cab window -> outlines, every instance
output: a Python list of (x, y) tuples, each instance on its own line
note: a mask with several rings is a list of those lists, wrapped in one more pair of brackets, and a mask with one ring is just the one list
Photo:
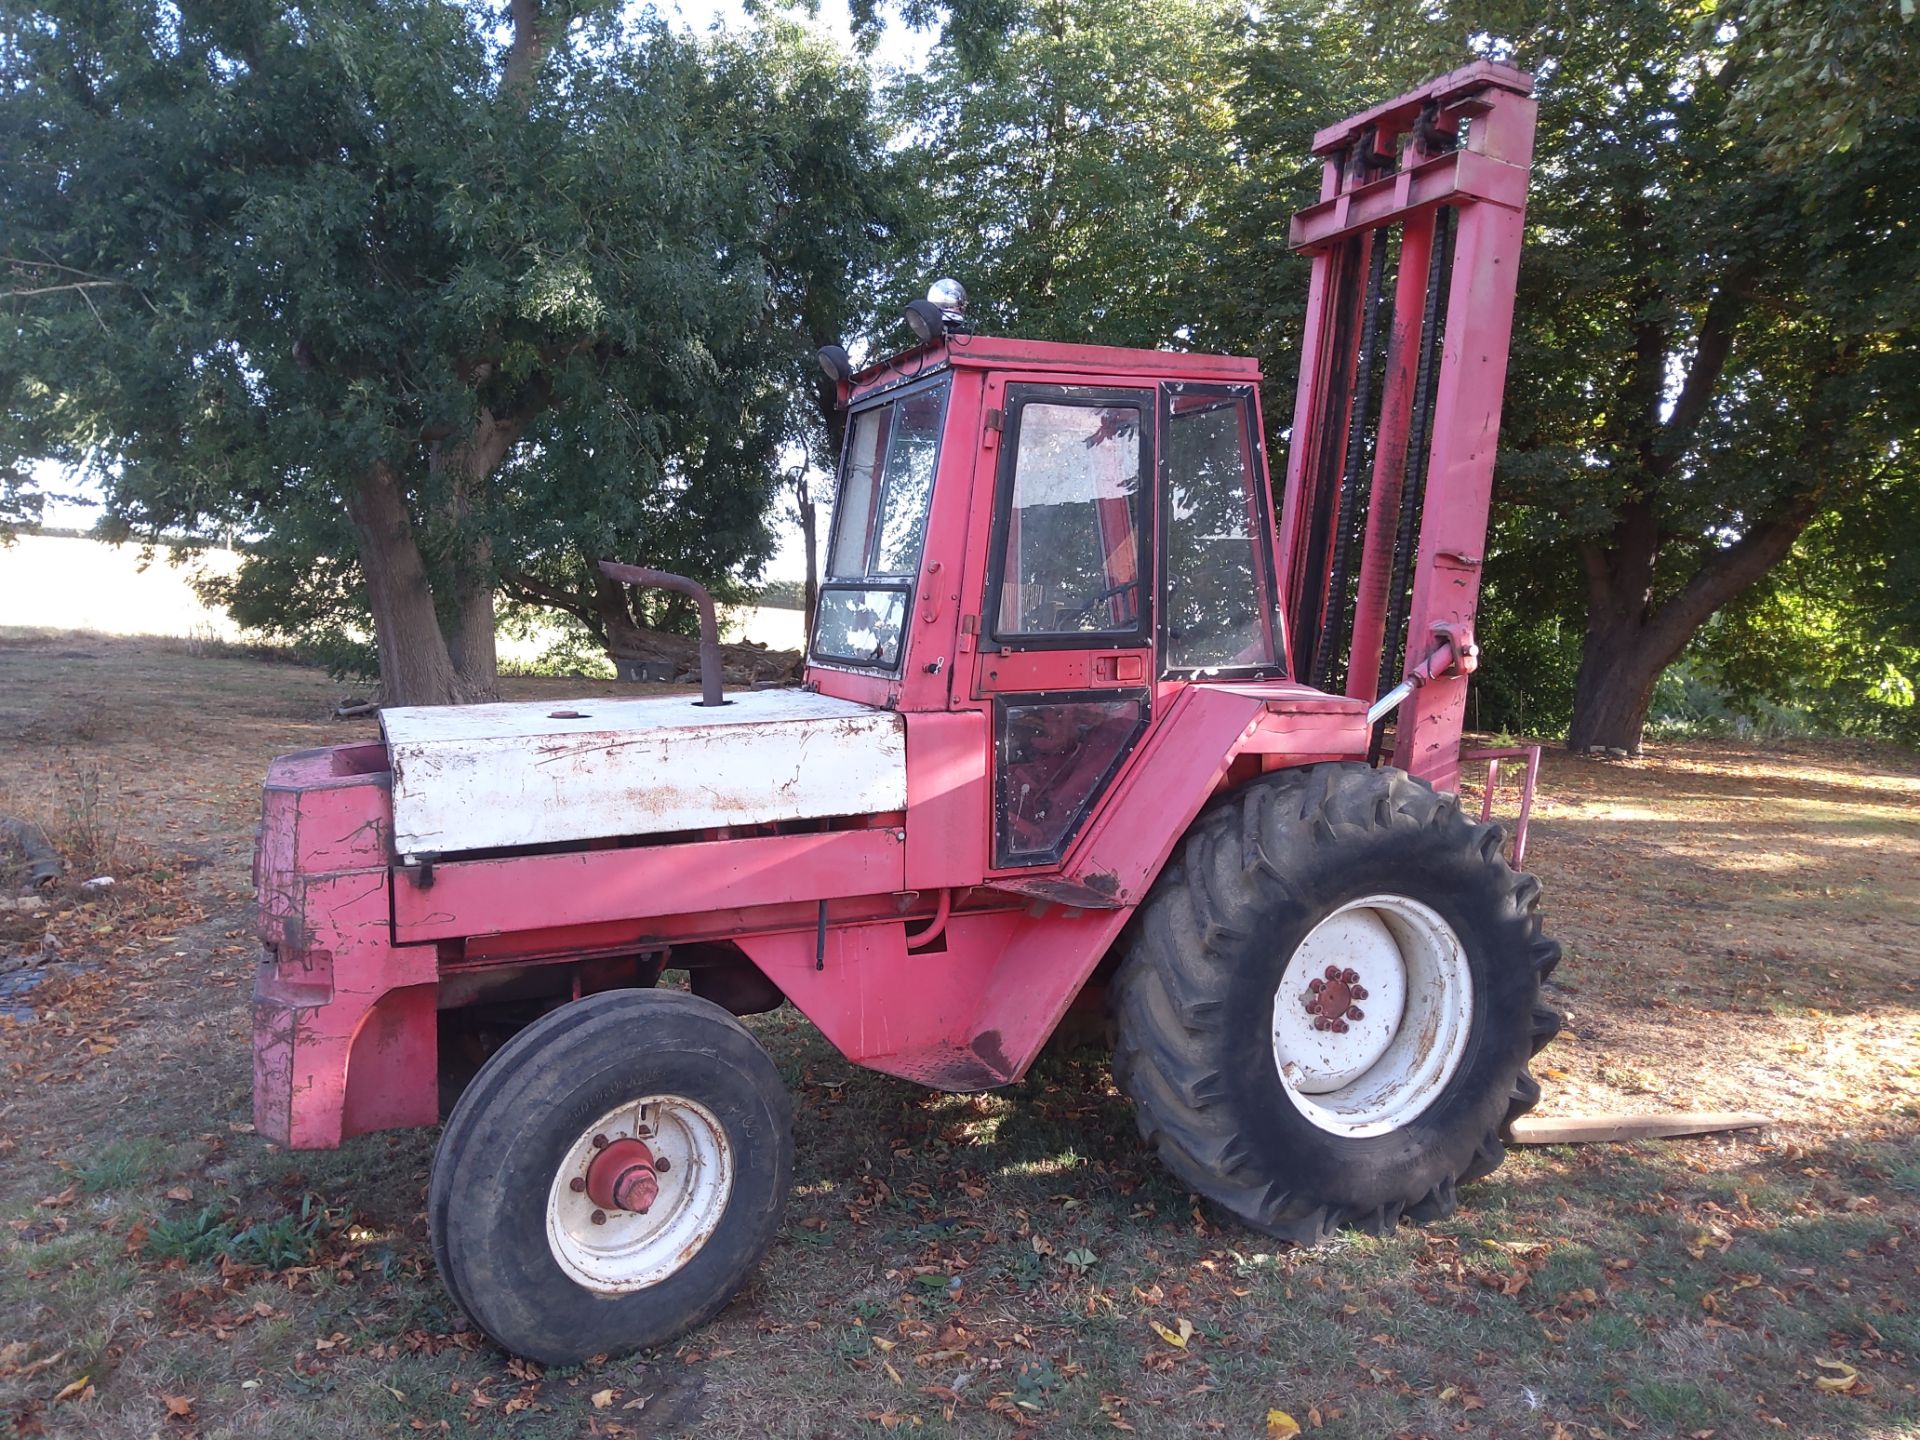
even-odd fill
[(850, 417), (826, 576), (818, 598), (812, 654), (829, 662), (897, 669), (913, 585), (922, 554), (948, 385), (943, 381), (858, 411)]
[(1163, 553), (1166, 580), (1163, 612), (1164, 668), (1169, 671), (1240, 670), (1275, 666), (1274, 604), (1261, 537), (1266, 533), (1260, 475), (1252, 445), (1252, 397), (1242, 389), (1187, 387), (1169, 387), (1165, 420)]
[(994, 637), (1002, 640), (1095, 638), (1095, 643), (1143, 635), (1146, 604), (1142, 479), (1149, 469), (1146, 418), (1151, 413), (1141, 397), (1129, 393), (1101, 394), (1037, 388), (1029, 392), (1009, 391), (1009, 432), (1003, 468)]

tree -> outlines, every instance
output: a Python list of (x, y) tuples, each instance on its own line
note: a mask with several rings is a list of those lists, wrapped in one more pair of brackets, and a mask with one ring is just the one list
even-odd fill
[[(814, 356), (820, 346), (841, 340), (864, 314), (863, 301), (892, 255), (902, 224), (899, 164), (888, 152), (866, 69), (800, 27), (775, 16), (744, 35), (715, 37), (703, 47), (710, 78), (698, 109), (751, 169), (752, 183), (738, 221), (764, 276), (765, 327), (774, 338), (756, 388), (741, 394), (738, 416), (695, 429), (650, 493), (638, 487), (611, 495), (595, 489), (587, 464), (561, 464), (556, 473), (583, 477), (583, 490), (554, 505), (553, 458), (543, 451), (505, 529), (517, 540), (514, 562), (503, 572), (508, 596), (570, 613), (620, 662), (639, 653), (638, 627), (691, 617), (684, 600), (630, 593), (599, 576), (592, 562), (605, 556), (642, 555), (647, 563), (701, 577), (726, 598), (738, 598), (772, 548), (766, 521), (795, 453), (830, 467), (837, 456), (841, 419)], [(560, 414), (547, 444), (559, 455), (593, 448), (593, 437), (560, 431)]]
[(1460, 26), (1508, 37), (1514, 59), (1540, 75), (1541, 128), (1500, 470), (1501, 499), (1528, 512), (1490, 568), (1496, 585), (1568, 548), (1578, 557), (1584, 596), (1583, 633), (1568, 743), (1637, 750), (1656, 682), (1715, 614), (1759, 585), (1817, 519), (1853, 504), (1884, 470), (1911, 465), (1920, 418), (1913, 275), (1920, 264), (1920, 241), (1902, 221), (1920, 198), (1914, 109), (1873, 120), (1849, 150), (1781, 151), (1740, 96), (1780, 56), (1754, 38), (1754, 14), (1723, 8), (1703, 25), (1695, 8), (1642, 0), (1597, 5), (1457, 6)]
[(1744, 713), (1765, 715), (1771, 706), (1782, 706), (1824, 732), (1886, 735), (1920, 745), (1920, 708), (1915, 685), (1920, 679), (1920, 471), (1889, 467), (1864, 487), (1849, 506), (1823, 514), (1810, 525), (1783, 564), (1707, 626), (1694, 650), (1704, 674)]
[(487, 10), (436, 0), (332, 0), (324, 8), (61, 0), (22, 11), (5, 41), (0, 150), (13, 158), (0, 206), (11, 324), (0, 331), (0, 407), (8, 459), (48, 457), (92, 472), (129, 532), (243, 536), (260, 543), (253, 603), (284, 615), (328, 613), (337, 622), (344, 588), (334, 563), (314, 563), (319, 585), (301, 594), (308, 562), (331, 561), (349, 538), (377, 644), (388, 704), (469, 699), (492, 690), (494, 591), (546, 564), (569, 566), (568, 590), (583, 589), (586, 560), (612, 549), (718, 576), (752, 566), (767, 552), (765, 514), (781, 442), (790, 427), (781, 386), (806, 348), (790, 331), (794, 294), (817, 279), (782, 232), (779, 175), (789, 191), (807, 188), (771, 141), (796, 134), (796, 110), (752, 126), (739, 56), (584, 0), (516, 0)]
[(968, 287), (981, 328), (1038, 337), (1152, 347), (1186, 341), (1208, 290), (1208, 238), (1217, 224), (1211, 202), (1230, 175), (1231, 111), (1227, 99), (1239, 7), (1222, 0), (999, 0), (952, 9), (926, 72), (897, 85), (891, 100), (904, 130), (917, 134), (918, 210), (926, 229), (913, 290), (938, 274), (952, 274)]

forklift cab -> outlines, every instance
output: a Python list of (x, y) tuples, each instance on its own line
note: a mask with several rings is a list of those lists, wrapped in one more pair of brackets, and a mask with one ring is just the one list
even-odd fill
[(823, 692), (907, 713), (935, 712), (974, 717), (992, 780), (992, 871), (1018, 871), (1055, 866), (1172, 691), (1191, 681), (1280, 681), (1287, 672), (1255, 362), (1245, 359), (1006, 340), (968, 334), (951, 311), (929, 343), (841, 381), (848, 417), (837, 499), (809, 651), (808, 681)]

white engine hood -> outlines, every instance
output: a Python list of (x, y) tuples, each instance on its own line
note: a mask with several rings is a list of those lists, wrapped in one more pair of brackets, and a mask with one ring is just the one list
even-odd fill
[(725, 707), (704, 708), (688, 695), (385, 709), (380, 715), (390, 761), (396, 849), (404, 855), (454, 852), (904, 810), (906, 803), (905, 735), (899, 714), (792, 689), (734, 692)]

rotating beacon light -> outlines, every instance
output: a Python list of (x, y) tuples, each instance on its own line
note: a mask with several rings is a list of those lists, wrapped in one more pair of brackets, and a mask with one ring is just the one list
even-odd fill
[(905, 322), (922, 343), (930, 343), (955, 333), (971, 333), (966, 317), (967, 295), (963, 286), (954, 279), (942, 277), (930, 286), (926, 298), (910, 302), (904, 312)]

